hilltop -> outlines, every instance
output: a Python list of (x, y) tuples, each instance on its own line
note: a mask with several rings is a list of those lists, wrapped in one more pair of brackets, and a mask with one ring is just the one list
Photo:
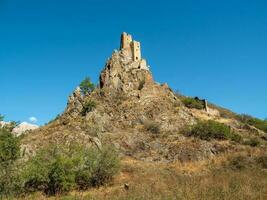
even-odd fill
[[(75, 142), (87, 146), (95, 146), (100, 149), (104, 145), (111, 144), (118, 150), (124, 163), (124, 170), (117, 178), (115, 182), (115, 188), (111, 186), (107, 192), (112, 194), (119, 190), (116, 186), (129, 182), (134, 186), (139, 177), (144, 176), (153, 182), (157, 181), (148, 175), (155, 176), (157, 169), (162, 173), (167, 169), (171, 170), (166, 175), (170, 180), (170, 173), (204, 174), (211, 168), (220, 168), (230, 160), (242, 155), (245, 161), (240, 161), (242, 165), (248, 165), (241, 162), (253, 163), (266, 152), (267, 137), (264, 121), (243, 115), (239, 115), (201, 99), (188, 97), (175, 93), (166, 83), (160, 84), (155, 81), (146, 60), (142, 56), (140, 42), (133, 40), (132, 36), (122, 32), (119, 50), (115, 50), (106, 63), (99, 77), (99, 86), (89, 91), (85, 91), (80, 86), (70, 95), (65, 111), (48, 124), (23, 136), (22, 141), (22, 146), (26, 155), (31, 156), (39, 149), (45, 148), (51, 144), (71, 144)], [(263, 182), (264, 191), (266, 191), (266, 183), (260, 177), (266, 173), (257, 175), (258, 180)], [(176, 184), (172, 181), (163, 186), (163, 191), (168, 192), (169, 184)], [(136, 172), (136, 167), (145, 173)], [(162, 180), (164, 176), (160, 174), (158, 178)], [(101, 191), (95, 191), (96, 195), (100, 195)], [(224, 176), (232, 176), (225, 172)], [(167, 193), (162, 192), (163, 198)], [(143, 178), (143, 182), (150, 182)]]
[[(242, 148), (243, 146), (231, 141), (219, 140), (208, 141), (184, 136), (181, 132), (187, 127), (197, 123), (198, 120), (213, 120), (225, 124), (246, 140), (256, 137), (263, 142), (267, 134), (253, 126), (246, 124), (238, 119), (237, 115), (225, 109), (209, 104), (204, 100), (189, 98), (175, 93), (170, 89), (166, 83), (162, 84), (155, 82), (146, 60), (141, 57), (141, 47), (140, 43), (133, 40), (131, 35), (124, 33), (121, 36), (121, 42), (120, 49), (115, 51), (108, 60), (99, 78), (99, 86), (93, 90), (90, 94), (82, 94), (81, 89), (78, 87), (69, 98), (67, 106), (64, 112), (55, 120), (31, 134), (26, 136), (23, 143), (32, 151), (49, 143), (66, 143), (76, 140), (89, 144), (113, 143), (124, 155), (129, 155), (140, 159), (152, 161), (197, 160), (211, 157), (217, 154), (234, 149)], [(91, 109), (85, 112), (86, 106), (90, 106), (90, 102), (94, 102), (95, 106)]]

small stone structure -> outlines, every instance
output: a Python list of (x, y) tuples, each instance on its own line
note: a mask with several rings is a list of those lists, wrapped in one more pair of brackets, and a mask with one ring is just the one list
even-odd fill
[(197, 97), (193, 98), (197, 101), (198, 101), (202, 102), (204, 109), (206, 112), (209, 112), (208, 103), (209, 102), (205, 99), (201, 99)]
[(138, 90), (139, 87), (140, 89), (140, 85), (143, 81), (146, 85), (154, 82), (152, 76), (148, 66), (146, 60), (142, 58), (141, 53), (141, 47), (140, 42), (133, 40), (133, 38), (130, 34), (123, 32), (120, 39), (120, 49), (114, 51), (112, 55), (107, 62), (105, 68), (100, 75), (100, 88), (107, 87), (110, 89), (107, 91), (112, 91), (111, 88), (116, 89), (113, 91), (122, 91), (125, 93), (130, 94), (129, 90), (130, 91)]
[(121, 43), (120, 48), (121, 52), (123, 50), (130, 56), (131, 56), (133, 61), (136, 61), (141, 60), (141, 47), (140, 42), (135, 41), (133, 40), (131, 35), (127, 33), (123, 32), (121, 35)]

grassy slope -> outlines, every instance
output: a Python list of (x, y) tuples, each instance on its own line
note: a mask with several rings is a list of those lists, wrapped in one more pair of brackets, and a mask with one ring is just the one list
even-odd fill
[[(230, 154), (225, 154), (218, 157), (214, 157), (213, 159), (199, 162), (163, 164), (155, 163), (150, 163), (134, 160), (130, 158), (124, 158), (121, 174), (117, 176), (112, 184), (103, 187), (82, 192), (74, 191), (65, 195), (54, 197), (46, 197), (39, 193), (28, 196), (24, 199), (43, 199), (82, 200), (92, 199), (129, 200), (138, 199), (142, 200), (151, 199), (157, 199), (161, 200), (170, 199), (199, 199), (208, 200), (225, 199), (242, 200), (246, 199), (251, 200), (255, 199), (263, 200), (267, 198), (267, 171), (255, 163), (249, 166), (249, 160), (240, 160), (238, 156), (241, 155), (246, 158), (248, 157), (255, 158), (261, 155), (261, 151), (251, 149), (249, 154), (245, 152), (234, 155)], [(127, 182), (129, 188), (127, 191), (124, 186)], [(232, 162), (233, 159), (238, 162)]]

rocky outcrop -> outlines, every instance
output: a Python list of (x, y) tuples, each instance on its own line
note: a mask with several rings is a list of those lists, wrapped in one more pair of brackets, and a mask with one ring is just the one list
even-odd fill
[(136, 61), (128, 60), (122, 52), (123, 51), (116, 51), (108, 61), (104, 69), (101, 73), (100, 78), (100, 88), (103, 88), (112, 92), (122, 92), (125, 94), (131, 94), (135, 90), (140, 90), (145, 85), (154, 83), (151, 72), (147, 68), (143, 67), (147, 64), (142, 62), (145, 60), (140, 60)]
[[(60, 144), (63, 143), (71, 144), (75, 141), (87, 145), (94, 145), (101, 149), (101, 145), (109, 144), (113, 144), (120, 152), (122, 156), (128, 156), (147, 161), (159, 161), (166, 162), (179, 160), (183, 162), (206, 159), (229, 149), (230, 143), (221, 144), (208, 141), (195, 140), (182, 136), (181, 132), (184, 128), (194, 124), (199, 119), (220, 117), (215, 113), (204, 111), (194, 113), (192, 109), (186, 108), (179, 98), (174, 94), (167, 84), (160, 84), (154, 81), (151, 71), (145, 60), (141, 55), (141, 47), (140, 43), (133, 40), (129, 34), (123, 33), (121, 41), (121, 48), (113, 52), (112, 56), (108, 59), (104, 68), (99, 77), (99, 86), (91, 93), (87, 95), (82, 95), (78, 86), (69, 98), (67, 107), (61, 116), (46, 126), (37, 130), (38, 134), (33, 134), (24, 139), (25, 144), (31, 143), (31, 151), (33, 151), (41, 146), (52, 143)], [(88, 112), (84, 112), (87, 105), (92, 101), (94, 106)], [(42, 140), (35, 139), (42, 135)]]
[(37, 125), (32, 124), (25, 122), (23, 122), (21, 123), (12, 130), (13, 131), (11, 132), (17, 136), (19, 136), (24, 133), (28, 131), (31, 131), (36, 129), (40, 127)]
[(81, 93), (81, 91), (79, 87), (78, 86), (70, 96), (69, 95), (66, 111), (65, 109), (64, 114), (67, 114), (72, 116), (73, 117), (77, 117), (79, 115), (83, 108), (83, 97)]

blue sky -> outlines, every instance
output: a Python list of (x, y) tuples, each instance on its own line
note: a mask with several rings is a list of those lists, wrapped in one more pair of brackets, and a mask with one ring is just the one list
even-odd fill
[(89, 76), (97, 83), (99, 74), (112, 51), (119, 47), (120, 33), (124, 31), (131, 33), (137, 41), (141, 41), (143, 57), (147, 59), (156, 81), (161, 83), (166, 82), (174, 89), (186, 95), (203, 97), (210, 101), (239, 113), (246, 113), (262, 118), (267, 118), (267, 0), (261, 0), (164, 0), (151, 1), (137, 0), (133, 1), (111, 0), (14, 0), (0, 0), (0, 113), (5, 114), (8, 120), (26, 121), (31, 117), (36, 117), (40, 125), (53, 118), (64, 110), (69, 95), (85, 76)]

